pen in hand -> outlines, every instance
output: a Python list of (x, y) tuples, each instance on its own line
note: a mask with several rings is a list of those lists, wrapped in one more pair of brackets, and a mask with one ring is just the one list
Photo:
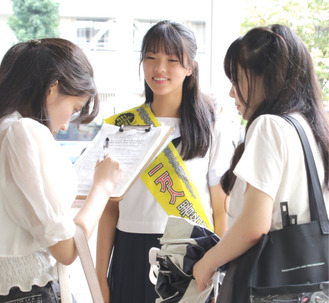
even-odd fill
[(103, 160), (105, 159), (109, 152), (109, 139), (107, 136), (105, 140), (104, 139), (103, 148)]

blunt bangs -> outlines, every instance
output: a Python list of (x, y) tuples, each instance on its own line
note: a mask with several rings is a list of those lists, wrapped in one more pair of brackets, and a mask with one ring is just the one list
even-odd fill
[(180, 64), (184, 66), (184, 51), (186, 48), (184, 41), (180, 34), (178, 33), (174, 27), (165, 25), (157, 28), (152, 31), (152, 30), (144, 37), (143, 44), (141, 52), (141, 62), (142, 62), (147, 52), (151, 52), (156, 53), (163, 52), (168, 55), (175, 55), (179, 60)]

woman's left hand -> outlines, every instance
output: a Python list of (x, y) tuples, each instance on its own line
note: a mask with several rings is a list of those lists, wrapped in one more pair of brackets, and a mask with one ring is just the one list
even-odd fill
[(198, 291), (201, 292), (207, 288), (212, 282), (212, 278), (215, 273), (215, 270), (213, 270), (206, 266), (206, 262), (204, 256), (203, 258), (194, 264), (193, 269), (193, 276), (197, 283), (198, 287)]

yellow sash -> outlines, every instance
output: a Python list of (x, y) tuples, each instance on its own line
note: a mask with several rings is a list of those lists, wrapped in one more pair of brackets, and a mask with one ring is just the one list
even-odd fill
[[(154, 197), (167, 213), (169, 215), (185, 217), (197, 223), (207, 227), (213, 231), (213, 225), (209, 220), (204, 210), (200, 197), (183, 160), (172, 143), (168, 143), (170, 144), (159, 154), (142, 174), (141, 178)], [(112, 124), (119, 126), (124, 125), (149, 125), (160, 126), (160, 125), (153, 113), (147, 105), (144, 104), (137, 107), (105, 119), (105, 123)]]

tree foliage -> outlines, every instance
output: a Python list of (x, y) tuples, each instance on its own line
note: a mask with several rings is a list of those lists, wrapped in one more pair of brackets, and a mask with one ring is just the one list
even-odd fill
[(289, 26), (303, 41), (308, 48), (312, 56), (315, 65), (316, 71), (322, 87), (324, 101), (329, 107), (329, 0), (246, 0), (246, 7), (244, 11), (243, 21), (241, 25), (241, 34), (253, 27), (267, 25), (275, 23), (283, 24)]
[(13, 4), (13, 15), (9, 17), (8, 22), (9, 25), (17, 37), (18, 41), (26, 41), (32, 39), (37, 39), (49, 37), (59, 37), (59, 31), (58, 27), (59, 23), (59, 18), (58, 3), (56, 3), (52, 0), (11, 0)]

